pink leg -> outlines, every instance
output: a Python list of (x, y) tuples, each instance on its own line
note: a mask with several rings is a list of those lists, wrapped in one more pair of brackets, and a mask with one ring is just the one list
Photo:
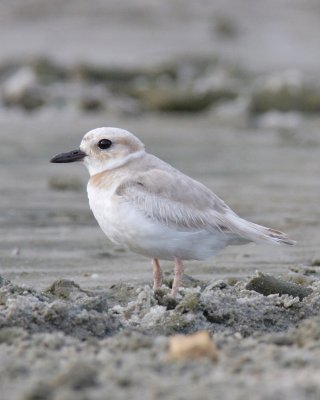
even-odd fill
[(153, 258), (153, 279), (154, 277), (153, 284), (153, 290), (156, 290), (160, 288), (162, 283), (162, 272), (160, 266), (159, 261), (157, 258)]
[(183, 272), (183, 264), (181, 259), (179, 258), (175, 258), (175, 274), (172, 289), (172, 296), (175, 298), (177, 294), (178, 290), (180, 286), (180, 283)]

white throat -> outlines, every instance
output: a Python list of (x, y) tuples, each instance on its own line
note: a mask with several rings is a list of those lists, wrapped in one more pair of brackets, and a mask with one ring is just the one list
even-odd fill
[(126, 156), (122, 158), (111, 159), (107, 161), (92, 160), (89, 156), (84, 158), (84, 163), (88, 170), (90, 175), (91, 176), (95, 175), (99, 173), (107, 170), (111, 170), (119, 167), (125, 164), (134, 159), (136, 159), (144, 155), (145, 154), (145, 150), (139, 150), (139, 151), (132, 153), (131, 153)]

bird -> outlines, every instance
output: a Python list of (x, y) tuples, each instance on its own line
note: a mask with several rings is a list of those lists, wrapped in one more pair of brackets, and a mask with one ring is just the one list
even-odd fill
[(78, 149), (57, 155), (50, 160), (53, 163), (81, 162), (87, 167), (90, 176), (87, 187), (89, 204), (94, 216), (102, 230), (112, 243), (126, 247), (133, 252), (152, 258), (153, 268), (153, 287), (155, 291), (161, 287), (163, 276), (159, 260), (174, 260), (174, 276), (171, 294), (175, 298), (178, 293), (184, 268), (184, 260), (203, 260), (212, 257), (229, 245), (238, 245), (252, 242), (261, 243), (294, 245), (295, 241), (289, 239), (287, 235), (277, 230), (256, 224), (240, 217), (221, 199), (206, 186), (181, 172), (166, 162), (147, 152), (141, 140), (129, 131), (114, 127), (102, 127), (90, 131), (85, 134)]

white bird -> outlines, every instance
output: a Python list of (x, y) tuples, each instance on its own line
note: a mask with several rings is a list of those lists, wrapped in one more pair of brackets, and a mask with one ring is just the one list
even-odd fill
[(240, 217), (216, 195), (204, 185), (184, 174), (153, 155), (147, 153), (143, 143), (131, 133), (122, 129), (110, 127), (105, 127), (91, 130), (85, 134), (78, 150), (60, 154), (52, 158), (51, 162), (60, 163), (82, 161), (89, 171), (90, 177), (87, 188), (90, 207), (102, 230), (113, 243), (128, 247), (131, 251), (153, 258), (154, 291), (162, 284), (162, 273), (158, 259), (175, 260), (175, 272), (171, 295), (175, 297), (178, 291), (183, 270), (183, 260), (202, 260), (213, 256), (228, 245), (236, 245), (250, 242), (293, 245), (295, 242), (291, 240), (283, 233), (248, 221)]

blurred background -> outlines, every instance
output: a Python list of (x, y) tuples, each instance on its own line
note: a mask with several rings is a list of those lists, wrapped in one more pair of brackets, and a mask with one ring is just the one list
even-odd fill
[[(203, 278), (247, 275), (257, 269), (281, 273), (291, 268), (295, 271), (316, 263), (319, 258), (319, 231), (320, 57), (320, 3), (315, 0), (230, 0), (226, 1), (156, 0), (105, 1), (99, 0), (11, 0), (0, 3), (0, 159), (1, 194), (0, 199), (0, 272), (7, 278), (42, 288), (54, 279), (68, 277), (86, 286), (101, 286), (121, 280), (150, 282), (151, 270), (148, 260), (109, 244), (91, 215), (86, 196), (87, 172), (79, 165), (51, 165), (48, 160), (57, 153), (77, 148), (85, 131), (101, 126), (119, 126), (132, 131), (145, 142), (147, 149), (209, 186), (241, 215), (256, 222), (286, 231), (299, 244), (293, 249), (250, 246), (228, 249), (214, 260), (188, 264), (187, 273)], [(171, 271), (171, 263), (164, 263), (166, 270)]]

